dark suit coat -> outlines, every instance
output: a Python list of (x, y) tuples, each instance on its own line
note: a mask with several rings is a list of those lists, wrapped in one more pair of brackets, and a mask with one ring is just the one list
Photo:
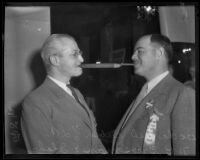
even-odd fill
[[(174, 79), (171, 75), (167, 75), (154, 89), (136, 106), (134, 111), (122, 128), (124, 121), (126, 116), (129, 112), (134, 103), (131, 104), (118, 126), (115, 131), (113, 139), (112, 152), (114, 154), (158, 154), (181, 155), (192, 155), (196, 154), (195, 149), (196, 138), (195, 133), (195, 93), (193, 89), (185, 87), (183, 84)], [(150, 148), (144, 146), (144, 139), (149, 119), (151, 114), (153, 110), (164, 115), (159, 116), (159, 120), (157, 123), (156, 137), (154, 146)], [(146, 103), (152, 101), (153, 99), (153, 107), (150, 109), (145, 109)]]
[(45, 154), (45, 153), (50, 154), (74, 154), (107, 153), (103, 145), (98, 137), (96, 130), (96, 123), (93, 114), (88, 107), (83, 97), (80, 92), (76, 88), (75, 90), (81, 103), (86, 107), (84, 108), (72, 97), (50, 79), (46, 77), (46, 79), (42, 85), (31, 93), (26, 97), (23, 103), (21, 122), (22, 132), (28, 152), (28, 153)]

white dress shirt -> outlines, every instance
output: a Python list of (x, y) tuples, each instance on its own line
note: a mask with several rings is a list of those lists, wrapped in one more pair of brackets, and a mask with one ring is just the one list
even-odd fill
[(64, 90), (70, 95), (74, 98), (74, 96), (73, 96), (71, 91), (66, 85), (66, 84), (48, 75), (48, 77), (60, 87)]
[(150, 81), (148, 83), (147, 94), (158, 84), (161, 80), (169, 74), (169, 71), (166, 71), (156, 77)]

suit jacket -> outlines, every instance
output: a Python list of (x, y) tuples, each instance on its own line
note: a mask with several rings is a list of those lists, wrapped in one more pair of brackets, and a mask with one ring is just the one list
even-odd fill
[[(113, 137), (112, 152), (114, 154), (157, 154), (180, 155), (193, 155), (196, 153), (195, 150), (196, 137), (195, 132), (195, 93), (193, 89), (186, 87), (181, 83), (174, 79), (171, 75), (167, 75), (164, 79), (160, 81), (142, 101), (136, 106), (134, 106), (134, 101), (130, 106), (116, 129)], [(146, 134), (149, 131), (147, 127), (150, 123), (152, 114), (156, 114), (159, 118), (154, 127), (156, 126), (156, 129), (154, 133), (155, 137), (154, 145), (147, 145), (144, 139)], [(125, 120), (132, 107), (134, 107), (134, 111), (124, 125)], [(147, 105), (151, 103), (151, 106)]]
[(83, 106), (82, 106), (72, 97), (50, 79), (46, 78), (43, 84), (31, 93), (25, 98), (23, 102), (21, 122), (22, 133), (28, 152), (28, 153), (45, 154), (86, 154), (90, 154), (107, 153), (103, 145), (98, 137), (96, 130), (96, 124), (94, 116), (90, 109), (88, 107), (81, 93), (76, 89), (74, 89), (79, 99)]

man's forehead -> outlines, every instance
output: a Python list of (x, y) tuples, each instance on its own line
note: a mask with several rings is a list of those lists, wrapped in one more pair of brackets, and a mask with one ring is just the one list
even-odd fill
[(57, 40), (57, 42), (56, 43), (57, 47), (66, 48), (70, 48), (74, 49), (75, 48), (76, 49), (78, 47), (76, 42), (75, 41), (75, 40), (68, 38), (64, 38)]
[(59, 40), (57, 40), (61, 43), (59, 44), (66, 45), (75, 45), (76, 43), (73, 39), (69, 38), (63, 38)]
[(140, 47), (142, 47), (150, 44), (150, 36), (144, 36), (140, 38), (136, 43), (135, 48)]
[(150, 43), (150, 40), (151, 36), (147, 35), (149, 36), (144, 36), (139, 39), (138, 42), (143, 43)]

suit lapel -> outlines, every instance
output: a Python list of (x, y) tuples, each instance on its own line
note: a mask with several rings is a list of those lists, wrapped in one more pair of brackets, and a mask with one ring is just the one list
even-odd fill
[(96, 152), (94, 146), (95, 148), (96, 142), (97, 139), (95, 138), (99, 136), (98, 135), (96, 131), (96, 121), (94, 117), (93, 112), (90, 110), (83, 97), (80, 93), (79, 90), (75, 90), (76, 93), (78, 97), (77, 98), (79, 99), (79, 103), (81, 103), (84, 108), (88, 114), (90, 121), (92, 133), (92, 145), (94, 150), (94, 154)]
[(124, 126), (124, 123), (129, 113), (133, 106), (135, 101), (133, 101), (130, 106), (127, 110), (126, 112), (122, 118), (120, 122), (115, 131), (114, 136), (114, 138), (116, 134), (117, 135), (122, 127), (123, 124)]
[[(77, 103), (75, 99), (61, 88), (50, 79), (47, 77), (44, 82), (45, 87), (49, 88), (50, 92), (52, 92), (52, 94), (53, 94), (57, 97), (56, 100), (61, 102), (58, 104), (63, 104), (65, 105), (66, 103), (66, 106), (61, 106), (64, 107), (67, 109), (66, 107), (68, 106), (69, 107), (77, 114), (78, 114), (80, 118), (81, 117), (87, 126), (91, 129), (92, 129), (91, 127), (91, 123), (86, 112), (79, 103)], [(72, 105), (69, 105), (70, 104)]]
[(83, 108), (84, 106), (84, 108), (88, 114), (89, 117), (91, 121), (91, 125), (93, 126), (93, 129), (94, 127), (96, 131), (96, 121), (94, 117), (93, 113), (89, 108), (84, 99), (78, 90), (75, 90), (75, 91), (78, 96), (79, 101), (82, 105)]

